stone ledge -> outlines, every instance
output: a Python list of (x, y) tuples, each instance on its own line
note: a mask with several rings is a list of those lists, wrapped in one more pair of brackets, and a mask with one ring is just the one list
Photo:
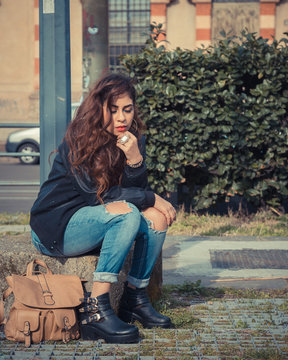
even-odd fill
[[(79, 257), (69, 258), (54, 258), (42, 255), (38, 253), (31, 242), (30, 235), (26, 233), (16, 236), (4, 236), (0, 238), (0, 289), (1, 295), (7, 287), (6, 276), (13, 274), (24, 274), (26, 270), (27, 264), (36, 258), (43, 260), (54, 273), (65, 274), (72, 274), (77, 275), (82, 279), (87, 280), (85, 287), (87, 291), (91, 290), (93, 274), (98, 261), (98, 254), (88, 255)], [(119, 280), (117, 284), (112, 284), (110, 296), (111, 300), (111, 304), (115, 311), (117, 311), (119, 300), (122, 294), (125, 280), (130, 268), (132, 256), (131, 250), (119, 275)], [(148, 289), (149, 296), (152, 301), (159, 299), (161, 294), (162, 278), (162, 256), (160, 256), (157, 261), (153, 271)]]

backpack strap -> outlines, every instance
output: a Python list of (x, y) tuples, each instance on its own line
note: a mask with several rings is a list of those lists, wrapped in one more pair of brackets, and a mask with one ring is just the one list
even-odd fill
[(24, 337), (25, 347), (30, 347), (31, 345), (31, 336), (30, 325), (29, 321), (25, 321), (24, 324), (24, 332), (23, 330)]
[(9, 296), (13, 291), (14, 290), (10, 287), (6, 289), (2, 295), (0, 303), (0, 325), (5, 325), (7, 321), (6, 317), (4, 320), (4, 302)]
[(29, 276), (30, 276), (36, 273), (40, 273), (39, 272), (35, 272), (34, 268), (36, 264), (37, 265), (41, 266), (46, 269), (47, 273), (48, 274), (52, 274), (52, 272), (50, 268), (49, 268), (45, 262), (39, 259), (33, 259), (27, 266), (26, 275)]
[(43, 300), (44, 298), (44, 303), (47, 305), (54, 305), (55, 303), (52, 292), (51, 292), (47, 281), (44, 273), (37, 275), (37, 278), (42, 290)]

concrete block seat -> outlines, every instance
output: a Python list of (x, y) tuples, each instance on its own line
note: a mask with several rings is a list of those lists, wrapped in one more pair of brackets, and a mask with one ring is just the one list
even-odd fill
[[(54, 258), (42, 255), (38, 253), (32, 244), (29, 233), (22, 236), (14, 237), (12, 241), (9, 236), (0, 238), (0, 294), (7, 288), (6, 276), (13, 274), (24, 274), (26, 270), (27, 264), (36, 258), (43, 260), (54, 273), (63, 274), (70, 274), (77, 275), (82, 279), (88, 280), (84, 285), (87, 291), (91, 290), (93, 274), (99, 258), (99, 253), (70, 258)], [(111, 300), (111, 304), (115, 311), (117, 311), (119, 301), (122, 294), (125, 280), (131, 265), (132, 252), (131, 250), (120, 273), (118, 283), (112, 285), (110, 296)], [(161, 294), (162, 278), (162, 255), (160, 255), (157, 261), (153, 271), (148, 289), (149, 298), (153, 301), (159, 299)]]

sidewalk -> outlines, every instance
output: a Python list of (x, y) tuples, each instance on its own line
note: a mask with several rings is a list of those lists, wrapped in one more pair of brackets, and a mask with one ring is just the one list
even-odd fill
[(163, 276), (164, 284), (178, 284), (186, 281), (190, 281), (194, 282), (200, 279), (203, 286), (216, 287), (224, 287), (266, 289), (288, 289), (288, 238), (282, 237), (250, 237), (238, 236), (232, 237), (168, 236), (164, 244), (163, 253)]
[[(23, 360), (73, 359), (98, 360), (123, 359), (130, 360), (210, 359), (266, 359), (271, 360), (288, 359), (288, 299), (287, 298), (235, 299), (216, 299), (212, 301), (190, 299), (187, 308), (195, 322), (187, 328), (163, 330), (159, 329), (145, 330), (141, 329), (142, 339), (138, 344), (126, 345), (106, 344), (101, 341), (77, 341), (66, 344), (60, 343), (34, 345), (26, 350), (22, 344), (15, 344), (2, 339), (0, 343), (0, 360), (16, 359)], [(288, 288), (288, 238), (222, 237), (202, 237), (168, 236), (163, 249), (163, 284), (182, 284), (186, 281), (201, 281), (203, 286), (267, 289), (280, 289), (284, 290)], [(21, 227), (0, 227), (0, 233), (29, 231), (29, 226)]]

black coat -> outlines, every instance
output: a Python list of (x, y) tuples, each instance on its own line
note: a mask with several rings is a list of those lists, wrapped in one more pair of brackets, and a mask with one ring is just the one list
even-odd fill
[[(67, 224), (74, 213), (82, 207), (101, 205), (96, 195), (96, 190), (89, 179), (80, 181), (79, 176), (75, 177), (71, 171), (68, 159), (68, 146), (64, 141), (59, 147), (58, 151), (48, 178), (41, 187), (37, 198), (31, 210), (30, 223), (31, 227), (45, 247), (56, 256), (63, 256), (62, 252), (63, 244), (63, 237)], [(121, 186), (114, 186), (102, 194), (102, 200), (106, 203), (113, 201), (125, 200), (133, 204), (140, 210), (153, 206), (155, 202), (155, 194), (148, 188), (145, 162), (139, 167), (135, 169), (125, 165), (122, 177)], [(145, 159), (145, 146), (140, 146), (140, 151)], [(140, 140), (144, 145), (144, 137)]]

